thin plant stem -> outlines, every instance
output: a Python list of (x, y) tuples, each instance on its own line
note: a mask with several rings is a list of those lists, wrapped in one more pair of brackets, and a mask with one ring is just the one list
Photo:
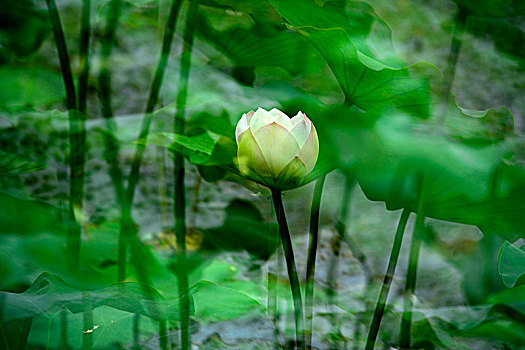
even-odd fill
[(60, 328), (61, 348), (63, 349), (67, 349), (68, 347), (68, 334), (67, 329), (68, 319), (67, 314), (68, 310), (67, 308), (63, 308), (60, 312)]
[(410, 248), (408, 268), (405, 287), (404, 298), (404, 303), (400, 331), (400, 343), (401, 349), (409, 349), (411, 341), (411, 331), (412, 313), (413, 299), (416, 285), (417, 271), (421, 245), (421, 231), (424, 227), (424, 216), (419, 214), (418, 214)]
[[(185, 271), (186, 261), (186, 235), (187, 231), (186, 222), (185, 169), (184, 158), (182, 154), (177, 152), (174, 156), (174, 202), (175, 232), (177, 244), (177, 252), (179, 267), (177, 276), (180, 298), (180, 341), (182, 350), (189, 350), (191, 342), (189, 331), (189, 311), (190, 307), (189, 294), (189, 284), (187, 272)], [(176, 101), (176, 113), (174, 117), (174, 133), (180, 135), (184, 135), (185, 131), (185, 112), (191, 63), (191, 58), (194, 39), (194, 32), (199, 2), (198, 0), (191, 0), (189, 6), (183, 33), (183, 48), (181, 56), (179, 83), (179, 89)]]
[(62, 76), (64, 82), (66, 93), (66, 105), (68, 110), (76, 110), (76, 94), (73, 79), (68, 51), (64, 36), (59, 13), (54, 0), (46, 0), (51, 23), (61, 68)]
[(158, 187), (160, 219), (161, 231), (166, 234), (172, 231), (172, 227), (170, 225), (170, 219), (172, 215), (170, 207), (169, 198), (168, 188), (167, 183), (166, 160), (166, 150), (161, 147), (157, 147), (155, 151), (156, 151), (156, 159), (158, 179)]
[[(108, 7), (106, 22), (105, 34), (102, 40), (102, 50), (101, 67), (99, 77), (99, 96), (101, 103), (102, 115), (106, 122), (106, 131), (104, 135), (105, 151), (105, 158), (110, 167), (109, 173), (113, 183), (117, 200), (120, 204), (121, 224), (118, 243), (118, 268), (117, 277), (119, 282), (123, 282), (126, 278), (126, 270), (128, 245), (131, 245), (131, 255), (136, 258), (131, 260), (135, 265), (139, 280), (144, 286), (149, 285), (149, 278), (140, 265), (147, 258), (137, 237), (132, 235), (136, 230), (131, 215), (130, 206), (126, 201), (123, 172), (119, 162), (118, 156), (120, 147), (115, 135), (117, 131), (111, 100), (111, 77), (109, 60), (116, 40), (116, 33), (122, 10), (122, 0), (111, 0)], [(133, 318), (133, 349), (140, 349), (140, 314), (135, 314)], [(166, 322), (159, 324), (161, 346), (167, 338), (161, 335), (166, 333)], [(143, 288), (144, 294), (148, 297), (152, 297), (150, 288)], [(159, 313), (153, 305), (151, 308), (153, 313)]]
[(85, 134), (85, 129), (83, 136), (82, 131), (78, 124), (83, 125), (81, 114), (77, 112), (76, 98), (76, 94), (67, 46), (65, 40), (59, 13), (54, 0), (46, 0), (49, 15), (61, 68), (62, 75), (66, 92), (66, 106), (68, 110), (69, 118), (69, 196), (68, 215), (69, 223), (67, 227), (67, 249), (70, 268), (75, 269), (79, 268), (79, 262), (81, 235), (81, 229), (76, 220), (75, 210), (82, 207), (83, 193), (83, 168), (78, 166), (81, 161), (82, 157), (85, 157), (85, 152), (80, 141)]
[(442, 104), (441, 110), (438, 116), (440, 123), (439, 123), (442, 127), (444, 129), (451, 96), (452, 86), (454, 81), (457, 64), (462, 45), (463, 35), (465, 29), (468, 13), (460, 6), (457, 13), (454, 31), (449, 52), (446, 66), (444, 70), (444, 79), (443, 92), (444, 100)]
[(167, 325), (166, 321), (162, 320), (164, 321), (159, 321), (159, 338), (160, 348), (163, 350), (167, 350), (169, 349), (168, 342), (167, 329)]
[(340, 256), (341, 246), (341, 235), (337, 235), (332, 238), (330, 243), (331, 255), (326, 268), (327, 278), (327, 288), (326, 292), (327, 296), (327, 303), (332, 309), (329, 315), (331, 330), (331, 335), (330, 339), (332, 348), (346, 348), (346, 345), (342, 346), (340, 342), (343, 338), (341, 331), (339, 318), (336, 312), (336, 304), (337, 286), (336, 277), (338, 274), (338, 264)]
[(404, 209), (399, 220), (399, 221), (387, 269), (380, 292), (369, 331), (365, 348), (367, 350), (373, 350), (375, 345), (380, 325), (384, 312), (388, 295), (395, 271), (399, 255), (405, 229), (410, 213), (409, 209)]
[(302, 299), (299, 280), (296, 267), (292, 244), (289, 230), (283, 205), (281, 191), (276, 189), (272, 189), (272, 197), (279, 227), (279, 231), (283, 247), (288, 273), (294, 305), (294, 315), (296, 330), (296, 348), (305, 348), (306, 342), (304, 329), (304, 319)]
[(90, 67), (89, 60), (89, 51), (91, 27), (90, 23), (91, 5), (91, 0), (82, 0), (81, 22), (80, 37), (80, 72), (78, 86), (78, 109), (81, 113), (86, 114), (87, 106), (88, 83), (89, 71)]
[(417, 213), (417, 217), (410, 248), (409, 258), (407, 274), (405, 286), (404, 299), (404, 304), (401, 322), (400, 333), (400, 343), (401, 349), (406, 349), (410, 348), (411, 338), (411, 334), (412, 310), (414, 293), (415, 293), (418, 264), (421, 246), (421, 240), (425, 226), (425, 216), (424, 207), (426, 190), (426, 177), (423, 176), (421, 183)]
[[(331, 246), (332, 254), (327, 269), (327, 283), (328, 287), (327, 294), (330, 305), (334, 306), (335, 302), (336, 288), (337, 288), (336, 279), (341, 246), (341, 242), (344, 240), (348, 243), (350, 237), (347, 237), (346, 233), (347, 223), (349, 212), (350, 196), (355, 183), (355, 179), (346, 177), (345, 184), (342, 198), (341, 209), (338, 220), (335, 226), (337, 236), (332, 239)], [(333, 333), (338, 335), (335, 346), (340, 347), (339, 341), (342, 337), (340, 329), (339, 321), (335, 315), (331, 316), (332, 321)], [(354, 254), (354, 256), (357, 256), (352, 246), (350, 248)], [(346, 344), (342, 347), (346, 349)]]
[(133, 157), (130, 174), (128, 178), (128, 185), (126, 193), (126, 202), (129, 207), (129, 211), (131, 211), (135, 191), (139, 178), (140, 168), (144, 151), (146, 146), (145, 141), (149, 133), (153, 110), (158, 101), (160, 89), (167, 64), (168, 58), (170, 53), (178, 15), (183, 0), (172, 0), (167, 22), (164, 32), (161, 51), (161, 55), (157, 65), (151, 85), (145, 111), (145, 115), (141, 124), (139, 136), (139, 140), (144, 141), (137, 143)]
[(83, 329), (82, 346), (82, 350), (91, 350), (93, 347), (93, 333), (94, 329), (93, 320), (93, 313), (91, 301), (89, 297), (83, 297), (85, 306), (83, 314)]
[(133, 349), (136, 350), (140, 349), (140, 314), (134, 314), (133, 317)]
[[(85, 167), (87, 151), (87, 137), (86, 128), (87, 106), (88, 81), (90, 68), (89, 59), (89, 50), (91, 30), (91, 0), (82, 0), (80, 39), (80, 50), (79, 54), (81, 71), (80, 72), (78, 86), (78, 111), (81, 113), (76, 113), (77, 117), (74, 124), (76, 129), (74, 131), (70, 128), (70, 136), (75, 137), (70, 140), (71, 148), (70, 152), (71, 162), (71, 171), (74, 172), (75, 176), (71, 183), (72, 188), (71, 192), (74, 205), (77, 212), (83, 213), (84, 188), (85, 178)], [(78, 227), (81, 231), (82, 226)]]
[(323, 175), (316, 180), (310, 213), (309, 236), (308, 259), (307, 257), (306, 278), (305, 301), (306, 340), (306, 346), (311, 347), (313, 332), (313, 309), (314, 289), (315, 269), (317, 249), (319, 237), (319, 222), (321, 198), (326, 175)]
[[(276, 328), (277, 328), (278, 317), (277, 316), (278, 311), (277, 308), (277, 274), (279, 270), (279, 266), (274, 269), (268, 268), (267, 278), (268, 280), (268, 294), (267, 305), (268, 313), (272, 322), (273, 322)], [(269, 251), (275, 247), (277, 247), (277, 255), (279, 250), (279, 236), (278, 232), (274, 229), (275, 215), (275, 210), (272, 200), (271, 203), (270, 219), (269, 232), (269, 243), (268, 245)], [(279, 261), (277, 256), (277, 265), (278, 265)]]
[[(141, 163), (145, 145), (139, 142), (136, 146), (132, 161), (131, 170), (128, 179), (128, 184), (121, 203), (121, 218), (119, 238), (119, 259), (124, 267), (128, 246), (130, 249), (131, 255), (135, 256), (135, 263), (140, 264), (142, 253), (143, 255), (141, 244), (137, 236), (137, 230), (132, 218), (132, 211), (134, 194), (139, 177)], [(158, 100), (158, 96), (170, 52), (176, 25), (176, 21), (182, 0), (173, 0), (170, 7), (170, 11), (164, 32), (161, 55), (156, 68), (150, 90), (144, 118), (141, 125), (139, 139), (145, 139), (149, 131), (151, 120), (151, 113)], [(141, 282), (145, 283), (149, 280), (147, 274), (140, 267), (137, 270)], [(119, 279), (125, 277), (125, 273), (119, 273)]]
[[(117, 200), (120, 207), (122, 217), (125, 210), (124, 186), (123, 181), (124, 176), (118, 157), (120, 147), (115, 135), (117, 129), (114, 117), (111, 100), (111, 74), (109, 68), (109, 61), (115, 41), (116, 33), (122, 9), (122, 0), (111, 0), (108, 7), (106, 22), (105, 34), (102, 41), (102, 52), (101, 67), (99, 77), (99, 97), (101, 101), (102, 111), (102, 115), (106, 122), (106, 132), (104, 136), (105, 152), (105, 159), (109, 166), (109, 175), (112, 180)], [(118, 247), (118, 264), (117, 277), (119, 282), (125, 281), (126, 275), (127, 245), (122, 230), (119, 234)]]

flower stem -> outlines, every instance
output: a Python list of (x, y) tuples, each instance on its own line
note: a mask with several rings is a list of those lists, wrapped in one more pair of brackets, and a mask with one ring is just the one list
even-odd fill
[[(102, 50), (101, 67), (99, 77), (99, 89), (98, 93), (101, 103), (102, 115), (106, 122), (107, 131), (104, 135), (105, 159), (109, 166), (109, 174), (114, 186), (117, 200), (120, 205), (122, 218), (126, 209), (125, 204), (125, 200), (123, 179), (124, 175), (118, 159), (119, 149), (119, 143), (115, 136), (116, 128), (116, 124), (114, 119), (111, 101), (111, 75), (109, 69), (109, 58), (111, 54), (115, 39), (116, 32), (121, 12), (122, 4), (122, 0), (111, 0), (108, 7), (108, 11), (106, 21), (105, 33), (102, 42)], [(124, 238), (124, 232), (121, 230), (119, 234), (118, 247), (118, 269), (117, 276), (119, 282), (125, 281), (126, 275), (127, 244)]]
[(277, 276), (279, 269), (279, 261), (278, 257), (279, 247), (279, 235), (277, 231), (274, 224), (275, 220), (275, 209), (272, 201), (271, 204), (269, 234), (268, 250), (271, 251), (273, 247), (277, 247), (276, 253), (277, 257), (276, 266), (275, 268), (268, 268), (267, 278), (268, 286), (268, 290), (267, 309), (271, 320), (277, 329), (278, 318), (277, 301)]
[(168, 350), (169, 348), (168, 343), (167, 328), (167, 324), (165, 320), (163, 320), (158, 322), (159, 328), (159, 337), (160, 349), (163, 350)]
[(68, 216), (69, 222), (67, 228), (67, 245), (68, 257), (70, 262), (69, 266), (73, 269), (77, 269), (79, 265), (81, 234), (81, 228), (76, 221), (75, 210), (82, 209), (83, 193), (83, 186), (84, 176), (83, 172), (82, 159), (85, 159), (85, 141), (85, 128), (82, 115), (77, 111), (76, 94), (67, 46), (65, 40), (59, 13), (54, 0), (46, 0), (49, 15), (61, 68), (62, 75), (66, 92), (66, 106), (68, 110), (69, 118), (69, 198)]
[(85, 305), (83, 313), (83, 331), (82, 346), (82, 350), (91, 350), (93, 347), (93, 330), (94, 332), (93, 315), (92, 303), (89, 296), (85, 296), (83, 299), (84, 305)]
[(306, 346), (311, 347), (313, 331), (313, 309), (314, 287), (315, 268), (317, 248), (319, 237), (319, 222), (321, 198), (326, 175), (324, 175), (317, 179), (314, 191), (310, 215), (309, 236), (309, 243), (306, 273), (305, 305), (306, 337)]
[(279, 231), (285, 256), (294, 305), (294, 316), (296, 328), (296, 348), (305, 348), (306, 340), (304, 330), (304, 324), (302, 300), (299, 281), (296, 267), (291, 239), (283, 205), (281, 191), (276, 189), (272, 189), (272, 197), (279, 227)]
[(405, 349), (410, 347), (412, 312), (412, 301), (416, 286), (416, 280), (420, 249), (421, 249), (421, 237), (426, 224), (424, 224), (425, 218), (424, 204), (425, 200), (426, 178), (424, 175), (422, 178), (419, 199), (416, 222), (414, 229), (410, 250), (408, 268), (405, 287), (404, 300), (404, 307), (401, 321), (400, 334), (400, 341), (401, 349)]
[(419, 214), (418, 213), (410, 248), (408, 268), (405, 287), (403, 312), (401, 321), (400, 336), (400, 343), (401, 349), (406, 349), (410, 348), (411, 337), (412, 305), (413, 305), (412, 300), (415, 291), (418, 263), (421, 244), (421, 231), (424, 227), (424, 216)]
[(405, 229), (410, 213), (409, 209), (404, 209), (400, 217), (387, 269), (380, 292), (369, 331), (365, 348), (367, 350), (373, 350), (375, 345), (380, 325), (384, 312), (388, 295), (395, 271), (399, 255)]
[(80, 72), (78, 86), (78, 108), (81, 113), (86, 114), (87, 106), (88, 81), (89, 73), (89, 50), (91, 26), (90, 24), (91, 0), (82, 0), (81, 22), (80, 37), (80, 50), (79, 54), (81, 71)]
[[(152, 115), (151, 114), (157, 102), (167, 62), (171, 49), (173, 38), (175, 31), (177, 17), (183, 0), (172, 0), (167, 22), (164, 32), (160, 58), (156, 68), (150, 89), (144, 118), (141, 124), (141, 129), (139, 135), (139, 140), (145, 139), (149, 133)], [(139, 175), (142, 158), (145, 148), (145, 143), (138, 142), (136, 146), (132, 161), (131, 170), (128, 179), (128, 185), (126, 195), (126, 200), (131, 208), (132, 206), (135, 189), (139, 179)]]
[(61, 70), (66, 92), (66, 105), (68, 110), (72, 110), (76, 109), (76, 94), (71, 69), (70, 60), (67, 47), (64, 36), (59, 13), (54, 0), (46, 0), (47, 5), (54, 36), (56, 46), (60, 62)]
[(451, 95), (452, 87), (454, 81), (457, 64), (462, 45), (463, 35), (468, 15), (468, 13), (460, 5), (456, 18), (456, 22), (450, 48), (447, 61), (447, 64), (444, 70), (443, 100), (441, 109), (438, 115), (441, 127), (444, 129)]
[[(336, 280), (339, 259), (341, 247), (341, 242), (344, 241), (348, 246), (350, 250), (362, 266), (365, 274), (368, 278), (369, 272), (366, 262), (366, 258), (363, 253), (346, 233), (349, 214), (350, 197), (355, 184), (355, 179), (346, 176), (344, 189), (341, 204), (341, 209), (338, 221), (335, 226), (337, 236), (333, 237), (331, 244), (332, 255), (327, 268), (327, 282), (328, 288), (327, 292), (329, 304), (335, 307), (335, 301), (337, 285)], [(336, 312), (331, 316), (333, 332), (332, 333), (337, 336), (334, 340), (335, 347), (339, 347), (346, 348), (346, 340), (341, 333), (339, 321)], [(361, 317), (358, 316), (355, 321), (354, 336), (354, 344), (358, 344), (360, 332), (360, 326), (362, 322)]]
[[(187, 232), (185, 211), (186, 207), (185, 186), (185, 169), (184, 158), (182, 154), (177, 152), (174, 156), (174, 201), (175, 231), (177, 243), (177, 247), (178, 263), (183, 267), (178, 269), (178, 284), (180, 297), (180, 340), (182, 350), (188, 350), (191, 344), (189, 330), (189, 311), (190, 307), (189, 292), (189, 284), (187, 272), (185, 269), (186, 263), (186, 232)], [(188, 91), (188, 87), (191, 64), (191, 60), (194, 37), (194, 32), (199, 4), (199, 0), (191, 0), (189, 6), (183, 33), (183, 50), (181, 56), (179, 83), (179, 89), (176, 101), (176, 106), (177, 110), (174, 120), (174, 134), (184, 135), (185, 131), (185, 110)]]
[[(139, 179), (140, 167), (145, 145), (139, 142), (136, 146), (132, 161), (130, 173), (128, 177), (128, 185), (121, 204), (121, 208), (120, 239), (119, 260), (123, 265), (127, 254), (126, 247), (129, 246), (131, 256), (135, 255), (137, 268), (141, 283), (146, 283), (148, 278), (146, 272), (142, 267), (140, 257), (143, 253), (132, 217), (132, 209), (135, 190)], [(141, 125), (139, 139), (143, 139), (147, 137), (151, 121), (151, 114), (157, 102), (161, 84), (171, 47), (175, 30), (177, 16), (181, 6), (182, 0), (173, 0), (170, 7), (170, 11), (164, 32), (163, 41), (160, 58), (156, 68), (150, 90), (144, 118)], [(123, 277), (119, 273), (119, 279)]]

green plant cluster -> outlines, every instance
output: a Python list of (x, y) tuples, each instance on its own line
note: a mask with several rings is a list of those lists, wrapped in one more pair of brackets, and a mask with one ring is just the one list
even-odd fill
[[(525, 245), (525, 190), (524, 141), (519, 129), (523, 111), (497, 106), (463, 107), (459, 65), (477, 65), (464, 56), (476, 39), (493, 49), (490, 54), (522, 74), (525, 57), (524, 5), (517, 0), (443, 2), (442, 8), (417, 0), (399, 2), (339, 0), (144, 0), (20, 1), (0, 1), (0, 84), (0, 348), (15, 349), (211, 348), (238, 349), (283, 348), (522, 349), (525, 342)], [(273, 199), (251, 196), (264, 186), (242, 176), (238, 166), (235, 127), (244, 113), (259, 108), (278, 108), (291, 117), (301, 110), (312, 120), (319, 139), (319, 157), (313, 169), (294, 190), (267, 189)], [(396, 51), (391, 28), (379, 13), (394, 8), (407, 16), (408, 34), (435, 45), (435, 38), (413, 30), (422, 12), (451, 17), (440, 25), (446, 34), (443, 61), (407, 63)], [(426, 272), (436, 260), (446, 277)], [(522, 81), (509, 75), (507, 85), (519, 86)], [(373, 208), (376, 212), (354, 212), (354, 208)], [(472, 82), (470, 90), (485, 90)], [(432, 296), (433, 287), (443, 295)]]

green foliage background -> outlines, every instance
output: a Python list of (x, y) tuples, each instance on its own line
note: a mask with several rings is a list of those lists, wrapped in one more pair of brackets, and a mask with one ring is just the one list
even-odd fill
[[(74, 122), (86, 128), (86, 149), (73, 149), (69, 138), (76, 111), (65, 109), (66, 93), (47, 8), (43, 2), (1, 0), (0, 29), (0, 347), (8, 349), (109, 348), (178, 348), (181, 321), (179, 280), (183, 274), (188, 280), (191, 343), (199, 348), (250, 349), (290, 347), (294, 336), (292, 302), (269, 199), (252, 195), (258, 188), (240, 177), (235, 165), (236, 146), (233, 129), (243, 113), (259, 107), (280, 109), (292, 116), (300, 109), (312, 119), (320, 136), (320, 161), (301, 187), (284, 194), (301, 282), (305, 272), (312, 182), (328, 173), (321, 206), (320, 240), (315, 283), (313, 347), (363, 349), (401, 208), (426, 217), (412, 320), (412, 347), (428, 349), (521, 349), (525, 341), (525, 254), (523, 248), (525, 220), (525, 171), (523, 159), (525, 9), (520, 1), (330, 0), (200, 0), (196, 17), (188, 17), (189, 2), (183, 0), (155, 111), (145, 116), (148, 92), (160, 53), (170, 0), (123, 0), (111, 54), (105, 61), (102, 49), (112, 3), (106, 0), (91, 0), (87, 112)], [(398, 348), (409, 238), (404, 244), (376, 346)], [(119, 282), (119, 235), (125, 222), (115, 168), (121, 172), (121, 186), (129, 186), (135, 148), (145, 148), (131, 212), (134, 237), (127, 237), (126, 279)], [(57, 1), (78, 92), (83, 64), (80, 41), (81, 0)], [(175, 233), (172, 155), (183, 154), (186, 166), (185, 201), (187, 258), (180, 260)], [(183, 31), (188, 22), (196, 29), (185, 109), (185, 133), (173, 133), (180, 83)], [(71, 176), (84, 180), (82, 205), (69, 212)], [(101, 111), (104, 68), (110, 73), (112, 120)], [(71, 264), (71, 229), (79, 227), (78, 267)], [(86, 158), (84, 173), (71, 175), (67, 168), (80, 151)], [(139, 137), (145, 118), (152, 118), (148, 137)], [(452, 61), (454, 41), (461, 42), (456, 64)], [(277, 316), (269, 303), (270, 295), (277, 295)], [(342, 220), (346, 235), (337, 230)], [(413, 215), (407, 229), (413, 231)], [(267, 284), (270, 275), (277, 284)], [(344, 196), (345, 181), (350, 191)]]

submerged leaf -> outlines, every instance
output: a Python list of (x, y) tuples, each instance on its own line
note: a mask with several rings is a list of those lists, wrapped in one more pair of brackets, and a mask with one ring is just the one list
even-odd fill
[(505, 241), (498, 255), (498, 270), (502, 278), (504, 284), (509, 288), (514, 287), (516, 283), (521, 276), (525, 274), (525, 251), (517, 247), (511, 243), (507, 241)]

